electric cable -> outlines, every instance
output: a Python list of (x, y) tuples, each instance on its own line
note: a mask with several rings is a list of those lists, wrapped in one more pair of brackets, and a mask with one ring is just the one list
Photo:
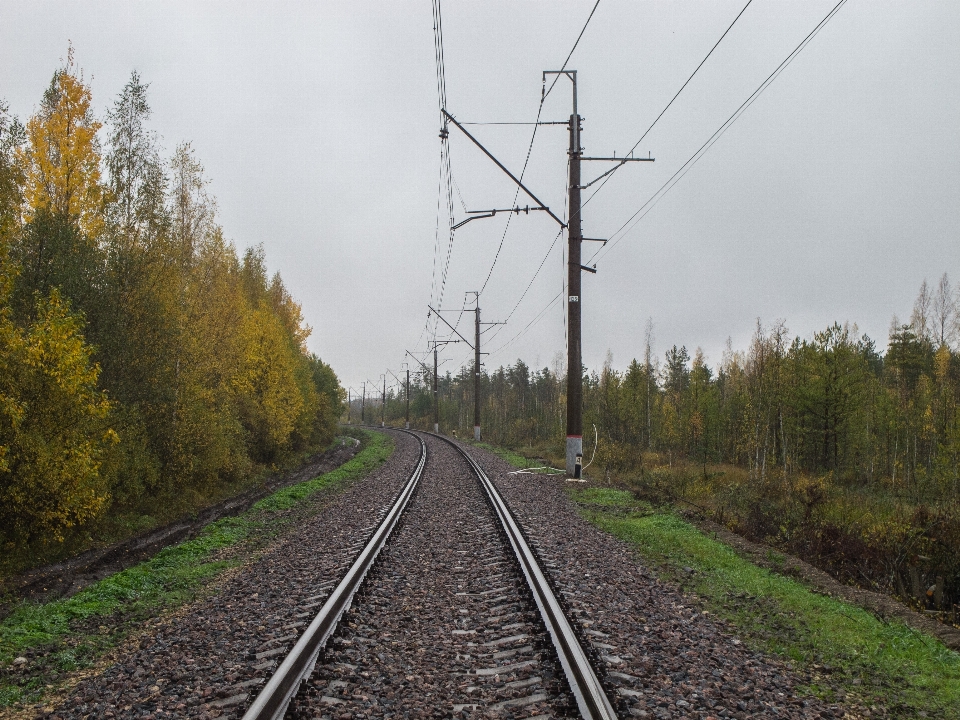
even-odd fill
[[(536, 122), (528, 147), (524, 164), (519, 177), (521, 183), (528, 165), (540, 120), (544, 103), (546, 98), (552, 90), (561, 75), (557, 74), (548, 90), (543, 91), (537, 113)], [(480, 289), (480, 294), (484, 291), (496, 265), (512, 220), (512, 213), (507, 219), (502, 236), (489, 271)], [(582, 38), (600, 2), (597, 0), (581, 30), (574, 44), (563, 63), (560, 73), (564, 72), (568, 63)], [(518, 186), (515, 190), (515, 196), (512, 204), (516, 206), (520, 190)]]
[[(741, 10), (717, 41), (676, 93), (641, 136), (640, 138), (625, 156), (630, 156), (672, 105), (713, 53), (754, 0), (748, 0)], [(622, 162), (609, 172), (608, 176), (594, 192), (581, 204), (581, 210), (603, 187), (626, 162)]]
[(597, 250), (588, 262), (604, 255), (621, 241), (629, 232), (677, 183), (750, 106), (816, 36), (848, 0), (840, 0), (817, 25), (787, 56), (777, 67), (709, 138), (618, 230), (611, 235), (611, 242)]

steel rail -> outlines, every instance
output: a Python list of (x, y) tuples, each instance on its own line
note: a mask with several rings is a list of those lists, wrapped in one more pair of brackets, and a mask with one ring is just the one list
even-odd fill
[(243, 716), (243, 720), (280, 720), (301, 684), (312, 673), (320, 652), (328, 639), (337, 628), (340, 618), (350, 608), (353, 598), (389, 537), (410, 500), (422, 474), (427, 455), (426, 446), (422, 438), (416, 437), (422, 446), (418, 463), (397, 499), (367, 544), (288, 655)]
[(470, 465), (480, 481), (517, 557), (551, 638), (582, 717), (586, 720), (617, 720), (616, 714), (592, 666), (584, 649), (565, 614), (547, 579), (507, 505), (481, 467), (463, 448), (448, 438), (430, 433), (426, 433), (445, 441), (457, 449)]

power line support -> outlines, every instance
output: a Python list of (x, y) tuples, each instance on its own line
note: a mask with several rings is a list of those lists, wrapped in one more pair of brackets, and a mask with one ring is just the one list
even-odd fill
[(581, 130), (577, 104), (577, 75), (575, 70), (548, 71), (543, 74), (564, 74), (572, 81), (573, 112), (570, 117), (569, 174), (568, 191), (569, 195), (568, 246), (568, 307), (567, 390), (566, 454), (566, 472), (569, 477), (581, 479), (583, 454), (581, 321), (581, 274), (584, 268), (581, 263), (582, 230), (581, 213), (581, 161), (582, 151), (580, 139)]
[(410, 428), (410, 371), (408, 366), (406, 373), (406, 418), (405, 427), (408, 431)]
[(481, 440), (481, 411), (480, 388), (481, 371), (480, 332), (480, 317), (479, 292), (476, 292), (475, 325), (475, 339), (474, 348), (475, 352), (474, 373), (474, 422), (474, 438), (477, 443)]
[(386, 392), (386, 374), (384, 374), (383, 379), (382, 406), (382, 411), (381, 428), (385, 427), (385, 406)]
[(434, 340), (433, 357), (433, 378), (434, 422), (434, 433), (439, 434), (439, 417), (438, 394), (438, 357), (437, 342)]
[(361, 412), (361, 424), (365, 424), (365, 381), (362, 385), (362, 391)]
[(439, 411), (438, 388), (438, 346), (450, 343), (459, 343), (461, 340), (432, 340), (434, 360), (433, 378), (434, 414), (434, 432), (439, 434)]

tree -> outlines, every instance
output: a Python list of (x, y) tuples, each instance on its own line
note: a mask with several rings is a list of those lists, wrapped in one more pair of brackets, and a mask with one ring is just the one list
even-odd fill
[(207, 193), (208, 182), (204, 176), (203, 166), (194, 156), (190, 142), (178, 145), (170, 162), (172, 176), (169, 189), (169, 206), (172, 222), (172, 237), (182, 263), (187, 264), (191, 261), (199, 243), (213, 231), (216, 203)]
[[(0, 100), (0, 255), (0, 268), (5, 268), (3, 264), (13, 235), (20, 225), (25, 175), (22, 167), (18, 161), (18, 152), (24, 143), (26, 135), (25, 130), (18, 120), (10, 115), (8, 105)], [(6, 275), (5, 270), (0, 270), (0, 284), (7, 284), (13, 280)]]
[(156, 236), (167, 221), (164, 203), (167, 182), (154, 135), (147, 130), (145, 124), (151, 112), (147, 99), (148, 85), (141, 82), (138, 73), (134, 71), (108, 115), (110, 134), (110, 151), (106, 157), (112, 201), (110, 214), (119, 236), (132, 243), (141, 242), (146, 234)]
[(39, 303), (36, 322), (25, 332), (17, 330), (5, 315), (0, 315), (0, 529), (6, 541), (29, 542), (47, 533), (60, 540), (65, 530), (99, 515), (108, 500), (107, 487), (99, 471), (105, 453), (119, 438), (106, 423), (111, 406), (105, 394), (97, 389), (98, 368), (91, 360), (92, 349), (83, 340), (81, 323), (56, 290)]
[(955, 320), (955, 309), (953, 296), (947, 273), (943, 273), (932, 299), (932, 316), (931, 321), (934, 344), (938, 347), (948, 345), (953, 338), (953, 332)]
[(97, 133), (102, 125), (92, 117), (90, 88), (77, 73), (74, 63), (73, 48), (69, 47), (66, 65), (56, 71), (43, 98), (39, 112), (27, 122), (28, 145), (20, 151), (21, 161), (26, 170), (25, 195), (28, 221), (43, 208), (58, 217), (69, 218), (87, 238), (96, 238), (103, 224), (103, 210), (106, 194), (100, 182), (100, 157)]
[(924, 279), (915, 302), (911, 317), (911, 326), (918, 337), (931, 342), (933, 329), (931, 323), (933, 316), (933, 298), (930, 292), (926, 279)]

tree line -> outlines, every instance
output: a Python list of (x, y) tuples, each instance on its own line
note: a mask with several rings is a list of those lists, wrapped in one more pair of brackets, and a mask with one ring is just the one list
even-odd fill
[(93, 112), (91, 87), (75, 64), (72, 47), (63, 66), (55, 71), (34, 115), (23, 124), (0, 102), (0, 540), (7, 549), (20, 549), (69, 534), (112, 511), (135, 508), (162, 515), (164, 507), (184, 507), (331, 441), (342, 400), (337, 376), (305, 345), (310, 329), (279, 275), (268, 276), (262, 246), (240, 253), (223, 235), (205, 173), (189, 142), (181, 144), (167, 158), (149, 127), (148, 87), (135, 71), (101, 122)]
[[(585, 462), (592, 452), (592, 427), (597, 427), (597, 465), (613, 470), (639, 467), (645, 453), (654, 453), (665, 465), (680, 459), (702, 463), (730, 463), (746, 468), (758, 482), (779, 475), (830, 473), (838, 481), (866, 484), (881, 483), (916, 497), (956, 497), (960, 475), (960, 372), (958, 300), (945, 274), (933, 290), (924, 281), (909, 323), (893, 319), (885, 349), (851, 325), (834, 324), (808, 338), (792, 336), (783, 321), (765, 327), (758, 321), (749, 347), (737, 351), (729, 345), (718, 363), (711, 368), (701, 351), (673, 346), (659, 359), (652, 352), (649, 325), (641, 359), (633, 359), (624, 370), (614, 369), (609, 358), (602, 368), (584, 373)], [(565, 375), (559, 359), (553, 368), (532, 369), (521, 360), (481, 375), (482, 423), (485, 438), (498, 444), (552, 448), (561, 456), (565, 422)], [(470, 365), (440, 378), (441, 428), (471, 434), (473, 423), (473, 377)], [(432, 394), (426, 377), (421, 373), (411, 398), (413, 419), (424, 428), (432, 425)], [(402, 419), (405, 409), (399, 390), (388, 397), (388, 416)]]

